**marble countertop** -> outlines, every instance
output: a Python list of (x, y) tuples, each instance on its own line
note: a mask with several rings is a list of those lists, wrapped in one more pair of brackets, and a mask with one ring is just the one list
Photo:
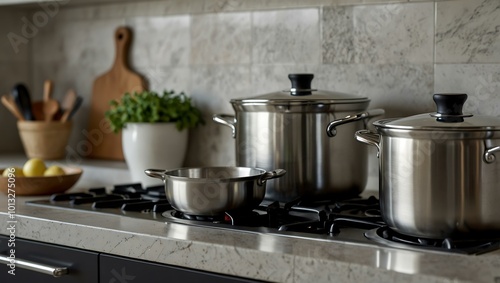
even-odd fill
[[(214, 272), (275, 282), (361, 282), (497, 282), (500, 278), (500, 250), (478, 256), (454, 255), (441, 253), (417, 252), (342, 243), (225, 231), (145, 220), (113, 215), (30, 206), (23, 203), (34, 198), (16, 197), (16, 237), (51, 243), (134, 258)], [(7, 212), (7, 198), (3, 193), (0, 197), (0, 234), (6, 234), (8, 216)]]
[[(26, 205), (25, 201), (47, 197), (18, 197), (15, 203), (16, 237), (161, 263), (230, 275), (274, 282), (448, 282), (500, 282), (500, 250), (476, 256), (429, 252), (419, 252), (377, 247), (367, 245), (306, 239), (196, 227), (153, 220), (138, 219), (122, 216)], [(7, 234), (8, 219), (7, 208), (7, 196), (0, 193), (0, 234)], [(82, 180), (79, 184), (92, 183), (92, 180)], [(92, 178), (93, 174), (87, 174), (85, 178)], [(73, 191), (80, 189), (77, 184)]]
[[(16, 197), (16, 237), (34, 240), (167, 264), (214, 272), (275, 282), (446, 282), (500, 282), (500, 250), (477, 256), (407, 251), (388, 248), (376, 248), (369, 246), (257, 234), (210, 229), (176, 224), (166, 224), (160, 221), (137, 219), (128, 217), (58, 209), (25, 205), (24, 202), (34, 198)], [(0, 234), (6, 234), (8, 216), (7, 212), (7, 196), (0, 194)]]

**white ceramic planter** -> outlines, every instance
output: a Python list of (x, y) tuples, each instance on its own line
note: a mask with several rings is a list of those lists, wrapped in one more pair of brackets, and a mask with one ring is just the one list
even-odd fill
[(186, 152), (188, 143), (188, 130), (178, 131), (175, 126), (175, 123), (128, 123), (122, 131), (122, 143), (124, 156), (132, 177), (133, 181), (140, 182), (145, 186), (158, 185), (162, 184), (160, 180), (146, 176), (143, 170), (152, 168), (159, 169), (173, 169), (182, 167)]

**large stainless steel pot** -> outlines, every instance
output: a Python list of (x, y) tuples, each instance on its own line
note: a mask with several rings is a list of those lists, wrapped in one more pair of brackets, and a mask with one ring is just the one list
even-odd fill
[[(369, 98), (336, 92), (318, 91), (311, 88), (312, 74), (289, 74), (292, 84), (292, 89), (250, 98), (234, 99), (230, 101), (237, 115), (214, 115), (214, 121), (230, 127), (236, 140), (236, 166), (257, 167), (269, 170), (273, 168), (284, 168), (289, 173), (282, 178), (268, 182), (265, 198), (273, 200), (289, 201), (298, 197), (329, 197), (333, 195), (357, 195), (365, 188), (367, 177), (367, 148), (354, 142), (354, 132), (365, 128), (366, 118), (383, 114), (383, 109), (366, 110), (370, 102)], [(331, 122), (329, 131), (334, 138), (329, 138), (325, 133), (325, 127)], [(335, 126), (345, 124), (336, 131)]]
[(206, 167), (204, 168), (184, 168), (172, 170), (149, 169), (145, 170), (146, 174), (151, 177), (162, 179), (165, 186), (166, 197), (172, 207), (179, 211), (192, 216), (214, 216), (224, 214), (223, 212), (251, 210), (261, 203), (265, 194), (267, 180), (280, 177), (284, 175), (286, 171), (282, 169), (278, 169), (266, 172), (266, 170), (255, 168), (233, 167)]
[(356, 138), (360, 141), (377, 147), (379, 153), (381, 214), (389, 227), (401, 233), (415, 236), (437, 238), (478, 235), (500, 230), (500, 160), (495, 159), (495, 152), (500, 151), (500, 118), (466, 114), (462, 114), (462, 107), (467, 97), (465, 94), (437, 94), (433, 96), (437, 106), (437, 113), (423, 114), (400, 119), (384, 119), (374, 123), (378, 133), (374, 133), (364, 130), (356, 132)]

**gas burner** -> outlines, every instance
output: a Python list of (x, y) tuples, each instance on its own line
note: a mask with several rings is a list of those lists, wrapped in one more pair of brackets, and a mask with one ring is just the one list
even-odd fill
[(189, 220), (193, 223), (210, 223), (227, 225), (232, 226), (260, 227), (259, 226), (267, 227), (269, 226), (267, 214), (260, 214), (255, 211), (231, 212), (227, 212), (223, 215), (213, 216), (201, 216), (191, 215), (180, 212), (175, 210), (163, 212), (163, 216), (168, 220), (172, 217), (176, 219), (183, 220)]
[[(165, 191), (163, 185), (146, 187), (147, 188), (143, 188), (141, 183), (130, 183), (132, 184), (127, 184), (115, 185), (111, 193), (113, 194), (124, 195), (130, 198), (135, 198), (140, 197), (140, 198), (153, 200), (158, 199), (166, 199)], [(89, 190), (90, 191), (93, 189)]]
[(49, 199), (26, 202), (31, 205), (40, 205), (73, 210), (90, 211), (96, 213), (106, 213), (142, 219), (159, 221), (169, 224), (186, 225), (223, 230), (312, 239), (317, 239), (323, 241), (339, 241), (345, 243), (359, 243), (382, 247), (390, 247), (418, 251), (433, 251), (472, 254), (484, 253), (500, 248), (500, 235), (492, 240), (476, 240), (484, 238), (475, 235), (475, 240), (453, 239), (433, 239), (415, 238), (399, 234), (387, 228), (381, 216), (379, 200), (375, 197), (363, 198), (359, 197), (316, 201), (297, 199), (286, 203), (274, 202), (266, 200), (252, 211), (232, 211), (216, 216), (200, 216), (185, 214), (174, 209), (166, 199), (164, 187), (160, 186), (144, 188), (139, 183), (117, 185), (109, 192), (103, 187), (89, 189), (85, 193), (62, 194), (54, 195)]
[(376, 218), (375, 217), (382, 219), (381, 218), (381, 214), (380, 209), (368, 209), (364, 211), (365, 216), (370, 217)]
[(216, 223), (220, 223), (224, 222), (225, 217), (224, 215), (212, 216), (208, 216), (192, 215), (181, 212), (179, 211), (176, 210), (167, 212), (168, 213), (174, 217), (180, 219), (191, 220), (196, 221), (207, 222)]
[(422, 249), (434, 251), (459, 253), (464, 254), (479, 254), (488, 252), (500, 248), (500, 238), (492, 239), (454, 239), (450, 238), (440, 239), (434, 239), (410, 236), (399, 233), (385, 226), (371, 230), (365, 233), (365, 236), (369, 239), (390, 247), (414, 250), (422, 250)]
[(105, 187), (90, 188), (86, 193), (69, 193), (53, 194), (50, 199), (50, 201), (55, 203), (57, 202), (68, 201), (73, 205), (79, 205), (89, 203), (94, 203), (92, 204), (108, 201), (108, 203), (97, 204), (97, 208), (107, 208), (121, 206), (121, 204), (149, 201), (166, 201), (165, 191), (163, 186), (151, 186), (144, 189), (140, 183), (132, 183), (126, 184), (114, 185), (111, 193), (107, 193)]

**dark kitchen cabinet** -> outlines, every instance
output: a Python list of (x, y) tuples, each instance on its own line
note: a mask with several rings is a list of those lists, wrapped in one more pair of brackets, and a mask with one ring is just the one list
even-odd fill
[(15, 247), (8, 247), (8, 238), (4, 236), (0, 236), (0, 255), (5, 256), (9, 256), (9, 252), (11, 248), (15, 248), (15, 255), (17, 260), (23, 260), (51, 267), (67, 267), (69, 273), (59, 277), (55, 277), (36, 271), (28, 270), (20, 267), (20, 264), (16, 264), (15, 275), (7, 273), (10, 269), (5, 263), (0, 263), (0, 282), (11, 282), (15, 283), (40, 282), (48, 283), (52, 282), (63, 283), (94, 283), (98, 282), (98, 261), (99, 253), (92, 252), (33, 241), (15, 238)]
[(200, 271), (154, 263), (119, 257), (111, 255), (100, 254), (100, 283), (113, 283), (143, 282), (154, 283), (163, 283), (167, 282), (172, 283), (180, 282), (185, 283), (199, 282), (208, 283), (212, 282), (217, 283), (248, 283), (257, 281)]
[[(59, 277), (55, 277), (43, 273), (22, 268), (16, 263), (15, 275), (11, 275), (7, 272), (11, 269), (4, 263), (0, 263), (0, 283), (48, 282), (69, 283), (120, 283), (135, 282), (162, 283), (166, 282), (173, 283), (178, 282), (187, 283), (194, 282), (241, 283), (259, 282), (253, 280), (200, 271), (122, 257), (44, 243), (35, 241), (15, 238), (15, 251), (16, 259), (35, 263), (50, 267), (67, 267), (68, 273)], [(5, 257), (9, 255), (8, 237), (0, 235), (0, 255)]]

